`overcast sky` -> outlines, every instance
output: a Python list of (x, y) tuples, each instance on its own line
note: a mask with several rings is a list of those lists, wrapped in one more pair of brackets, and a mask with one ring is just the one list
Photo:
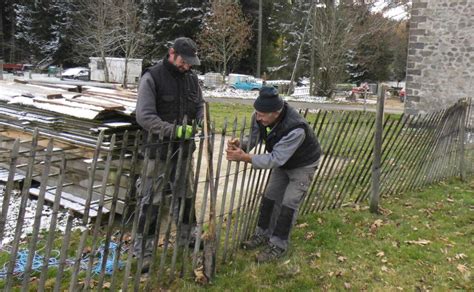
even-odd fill
[[(404, 19), (408, 17), (408, 13), (407, 8), (403, 5), (402, 5), (395, 8), (391, 9), (384, 13), (385, 16), (391, 18), (398, 20)], [(378, 0), (374, 5), (374, 11), (379, 11), (387, 7), (389, 5), (383, 0)]]

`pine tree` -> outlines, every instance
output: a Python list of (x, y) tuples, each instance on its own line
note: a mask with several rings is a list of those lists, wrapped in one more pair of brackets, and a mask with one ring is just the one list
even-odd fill
[(66, 36), (71, 27), (71, 21), (70, 17), (71, 5), (69, 1), (53, 0), (43, 0), (41, 1), (22, 1), (22, 4), (15, 4), (16, 20), (16, 33), (15, 37), (21, 42), (26, 45), (26, 49), (30, 55), (30, 61), (41, 67), (45, 67), (56, 60), (60, 62), (68, 58), (66, 54), (69, 50), (70, 45)]
[(209, 1), (176, 0), (178, 1), (145, 1), (144, 13), (145, 31), (152, 36), (146, 45), (145, 43), (144, 56), (148, 59), (157, 59), (161, 58), (165, 55), (173, 40), (179, 37), (188, 37), (195, 39), (201, 28), (202, 22), (209, 5)]

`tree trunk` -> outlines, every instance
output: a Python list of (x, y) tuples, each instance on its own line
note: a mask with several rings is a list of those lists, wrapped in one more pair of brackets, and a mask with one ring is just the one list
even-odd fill
[(4, 56), (4, 41), (3, 24), (3, 15), (4, 10), (3, 3), (0, 7), (0, 60), (3, 60)]
[(262, 41), (262, 21), (263, 23), (262, 16), (262, 0), (259, 0), (258, 20), (258, 39), (257, 58), (257, 64), (256, 77), (259, 78), (261, 77), (261, 61)]
[(129, 58), (127, 57), (125, 57), (125, 58), (124, 75), (122, 84), (123, 88), (127, 88), (128, 71), (128, 62)]
[(302, 49), (304, 42), (305, 36), (307, 32), (309, 24), (309, 20), (311, 19), (311, 13), (314, 5), (313, 3), (310, 7), (310, 10), (306, 22), (305, 26), (300, 45), (298, 51), (297, 56), (293, 70), (291, 77), (290, 82), (288, 89), (287, 95), (291, 95), (290, 94), (293, 89), (293, 85), (297, 68), (298, 64), (301, 54)]
[(4, 47), (4, 43), (3, 24), (3, 11), (4, 9), (3, 4), (1, 8), (0, 6), (0, 80), (3, 80), (3, 73)]
[(310, 96), (314, 96), (315, 94), (315, 56), (316, 36), (316, 27), (317, 23), (316, 20), (317, 12), (316, 14), (317, 10), (316, 8), (314, 9), (313, 20), (312, 42), (311, 49), (311, 53), (310, 66), (311, 64), (310, 73)]
[(226, 52), (224, 49), (223, 58), (223, 69), (222, 74), (223, 80), (223, 84), (226, 84), (226, 77), (225, 79), (227, 68), (227, 59)]
[(105, 54), (103, 51), (101, 54), (101, 58), (103, 63), (104, 69), (104, 82), (108, 83), (109, 81), (109, 75), (108, 66), (106, 60)]
[(11, 29), (10, 42), (11, 42), (10, 46), (10, 50), (9, 63), (14, 63), (15, 61), (15, 36), (14, 38), (15, 32), (15, 27), (16, 25), (15, 20), (14, 9), (12, 9), (11, 12)]

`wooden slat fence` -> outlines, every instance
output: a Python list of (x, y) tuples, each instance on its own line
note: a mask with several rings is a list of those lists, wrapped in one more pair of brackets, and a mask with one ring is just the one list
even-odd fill
[[(24, 291), (31, 289), (60, 291), (95, 290), (149, 290), (172, 281), (177, 277), (194, 277), (202, 281), (212, 276), (216, 266), (224, 264), (232, 259), (241, 242), (252, 234), (256, 225), (260, 200), (265, 188), (270, 170), (255, 170), (245, 162), (227, 162), (225, 156), (226, 140), (236, 137), (243, 139), (249, 132), (248, 121), (235, 118), (220, 125), (211, 124), (208, 136), (199, 135), (195, 137), (196, 149), (193, 156), (183, 157), (185, 144), (175, 138), (154, 140), (140, 132), (124, 133), (119, 140), (114, 134), (107, 143), (109, 147), (104, 147), (104, 133), (100, 134), (87, 171), (87, 193), (82, 212), (64, 210), (60, 205), (63, 187), (67, 185), (68, 161), (64, 152), (55, 150), (53, 138), (47, 136), (47, 148), (39, 148), (38, 141), (45, 138), (37, 131), (33, 132), (28, 151), (20, 147), (25, 142), (18, 139), (1, 149), (1, 161), (9, 167), (9, 172), (2, 190), (0, 224), (0, 287), (7, 291), (20, 289)], [(450, 177), (473, 175), (474, 139), (470, 101), (463, 100), (448, 109), (422, 116), (386, 115), (383, 120), (380, 178), (380, 191), (382, 195), (390, 195), (418, 188)], [(304, 113), (320, 141), (324, 152), (309, 191), (301, 206), (301, 213), (306, 214), (356, 203), (365, 203), (370, 196), (375, 132), (376, 126), (374, 113), (357, 112), (321, 111), (310, 114), (306, 109)], [(179, 199), (171, 195), (164, 196), (157, 208), (158, 216), (153, 247), (153, 259), (149, 274), (154, 276), (145, 277), (140, 273), (144, 255), (134, 256), (132, 248), (138, 228), (139, 203), (143, 195), (136, 186), (137, 177), (144, 176), (148, 163), (165, 163), (165, 177), (170, 177), (170, 163), (185, 164), (185, 176), (191, 176), (193, 211), (197, 218), (197, 242), (190, 248), (188, 237), (183, 244), (178, 236), (184, 216), (195, 216), (184, 212), (184, 204), (179, 204)], [(166, 161), (150, 160), (151, 150), (147, 145), (170, 143), (181, 142), (178, 150), (174, 152), (169, 146)], [(27, 209), (32, 181), (41, 182), (33, 210)], [(21, 184), (15, 181), (19, 158), (28, 160)], [(93, 192), (100, 195), (92, 218)], [(49, 190), (55, 190), (54, 200), (49, 202), (44, 194)], [(163, 185), (153, 181), (153, 191), (163, 192)], [(119, 201), (123, 201), (123, 215), (115, 215)], [(147, 211), (145, 229), (151, 225), (151, 211)], [(257, 154), (264, 152), (261, 144), (250, 151)], [(126, 187), (125, 197), (119, 198), (119, 186)], [(13, 218), (10, 213), (13, 205), (18, 205)], [(211, 235), (208, 227), (213, 224), (216, 229)], [(208, 246), (213, 246), (212, 253), (205, 252)], [(208, 163), (212, 163), (212, 171), (208, 171)], [(204, 252), (199, 248), (204, 241)], [(41, 223), (47, 220), (46, 229)]]

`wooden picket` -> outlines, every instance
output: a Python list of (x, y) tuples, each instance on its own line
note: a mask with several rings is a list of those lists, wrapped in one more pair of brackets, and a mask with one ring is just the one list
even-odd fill
[[(2, 149), (2, 159), (9, 172), (3, 190), (0, 218), (0, 253), (5, 253), (6, 262), (1, 262), (0, 281), (6, 291), (31, 289), (61, 291), (65, 289), (72, 291), (93, 289), (152, 290), (155, 286), (171, 282), (177, 277), (212, 277), (215, 266), (224, 264), (233, 258), (241, 242), (253, 233), (257, 223), (260, 204), (271, 170), (255, 170), (249, 164), (241, 162), (229, 162), (224, 158), (227, 139), (237, 137), (241, 139), (250, 134), (249, 122), (244, 118), (238, 128), (238, 117), (217, 126), (222, 132), (216, 133), (214, 123), (210, 123), (208, 135), (195, 135), (196, 149), (193, 156), (184, 157), (184, 152), (191, 152), (192, 144), (173, 138), (159, 138), (139, 132), (126, 132), (118, 137), (112, 135), (104, 148), (103, 141), (104, 133), (100, 134), (87, 170), (88, 177), (83, 180), (86, 189), (82, 212), (61, 207), (65, 194), (64, 188), (69, 186), (68, 150), (57, 151), (54, 139), (35, 130), (30, 141), (11, 140), (10, 147)], [(367, 203), (373, 189), (378, 189), (380, 195), (391, 195), (420, 187), (454, 176), (466, 177), (474, 173), (470, 160), (473, 156), (473, 133), (471, 100), (463, 100), (448, 109), (426, 115), (383, 115), (377, 121), (374, 114), (365, 112), (318, 111), (309, 122), (321, 143), (323, 154), (313, 180), (301, 206), (300, 213), (305, 214), (356, 204)], [(165, 181), (171, 176), (171, 163), (185, 166), (185, 174), (175, 174), (193, 177), (185, 182), (193, 189), (191, 214), (186, 214), (184, 199), (164, 194), (165, 186), (154, 180), (151, 186), (154, 192), (163, 194), (157, 208), (158, 216), (153, 223), (149, 207), (145, 217), (145, 231), (150, 226), (155, 226), (150, 276), (144, 279), (140, 271), (143, 264), (143, 255), (133, 255), (133, 244), (137, 239), (139, 204), (143, 197), (141, 189), (136, 187), (137, 178), (141, 176), (146, 181), (146, 167), (158, 167), (159, 162), (163, 164)], [(36, 182), (40, 183), (33, 220), (32, 233), (25, 236), (25, 221), (31, 186)], [(196, 218), (196, 243), (189, 247), (189, 237), (182, 242), (179, 235), (184, 217)], [(152, 160), (151, 145), (180, 143), (175, 153), (169, 146), (166, 161)], [(19, 210), (14, 230), (7, 229), (9, 207), (15, 191), (19, 191)], [(373, 188), (372, 183), (373, 171), (378, 171), (380, 186)], [(379, 132), (379, 150), (374, 152), (374, 137), (378, 125)], [(260, 144), (253, 149), (246, 149), (255, 154), (262, 154), (265, 148)], [(20, 269), (17, 265), (19, 256), (26, 256), (25, 266)], [(49, 215), (50, 225), (43, 231), (41, 224)], [(15, 181), (19, 173), (23, 175), (21, 190)], [(47, 193), (54, 190), (53, 202), (47, 202)], [(51, 215), (44, 213), (47, 203), (52, 205)], [(374, 154), (378, 155), (376, 169), (372, 169)], [(120, 203), (124, 205), (121, 214), (116, 214)], [(62, 230), (57, 230), (61, 219), (65, 224)], [(299, 112), (308, 117), (309, 111)]]

